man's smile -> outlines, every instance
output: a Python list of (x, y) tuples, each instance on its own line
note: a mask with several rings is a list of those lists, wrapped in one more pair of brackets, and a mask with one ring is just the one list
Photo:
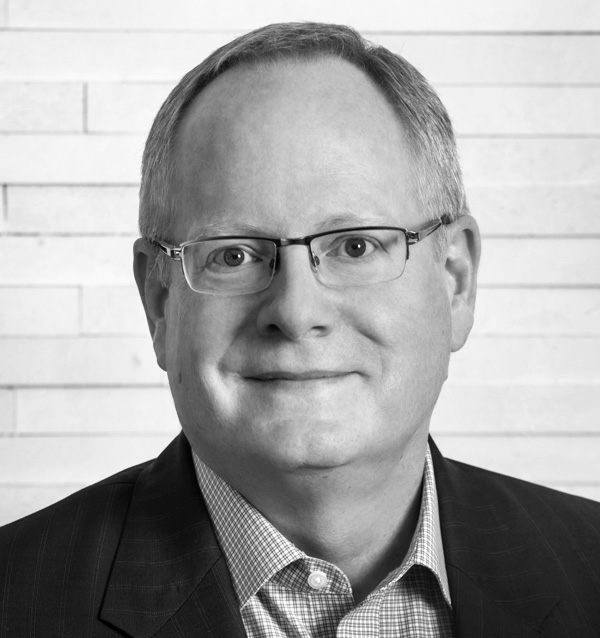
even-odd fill
[(350, 376), (354, 372), (344, 371), (339, 371), (314, 369), (316, 370), (295, 371), (281, 370), (274, 370), (244, 375), (244, 378), (256, 381), (268, 382), (275, 381), (307, 381), (337, 379), (344, 378)]

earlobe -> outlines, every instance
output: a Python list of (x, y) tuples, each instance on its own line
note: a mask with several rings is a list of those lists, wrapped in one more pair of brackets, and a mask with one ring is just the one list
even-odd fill
[(165, 311), (169, 288), (160, 283), (155, 266), (157, 255), (156, 249), (145, 239), (139, 237), (134, 244), (134, 274), (137, 286), (144, 308), (158, 364), (162, 369), (166, 371), (166, 319)]
[(477, 281), (477, 276), (480, 254), (480, 238), (478, 226), (474, 218), (469, 215), (463, 215), (447, 227), (447, 246), (445, 267), (452, 322), (451, 348), (453, 352), (458, 350), (463, 346), (467, 339), (473, 324)]

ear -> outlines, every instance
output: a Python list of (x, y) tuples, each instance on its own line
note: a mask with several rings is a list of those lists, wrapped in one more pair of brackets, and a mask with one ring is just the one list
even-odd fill
[(451, 308), (452, 334), (451, 346), (453, 352), (459, 350), (465, 343), (473, 325), (476, 294), (477, 276), (481, 248), (479, 230), (475, 219), (469, 215), (463, 215), (446, 227), (447, 235), (447, 245), (445, 266), (447, 287)]
[(145, 239), (139, 237), (134, 244), (134, 274), (139, 293), (143, 304), (158, 364), (162, 369), (166, 371), (166, 325), (165, 308), (169, 290), (159, 280), (155, 264), (158, 254), (157, 248)]

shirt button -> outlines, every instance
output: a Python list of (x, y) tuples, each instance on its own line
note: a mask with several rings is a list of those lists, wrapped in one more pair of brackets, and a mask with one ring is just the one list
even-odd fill
[(318, 590), (320, 590), (327, 586), (328, 582), (327, 575), (323, 572), (318, 570), (314, 570), (308, 577), (308, 583), (311, 588)]

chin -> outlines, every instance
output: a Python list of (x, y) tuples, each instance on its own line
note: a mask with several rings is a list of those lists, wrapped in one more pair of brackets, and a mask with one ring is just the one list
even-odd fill
[(365, 448), (364, 441), (361, 445), (360, 433), (348, 429), (349, 425), (348, 421), (313, 418), (307, 416), (302, 418), (291, 418), (269, 423), (262, 436), (264, 444), (262, 455), (266, 462), (274, 463), (280, 470), (294, 471), (302, 469), (311, 470), (322, 470), (338, 468), (349, 464), (360, 457)]

